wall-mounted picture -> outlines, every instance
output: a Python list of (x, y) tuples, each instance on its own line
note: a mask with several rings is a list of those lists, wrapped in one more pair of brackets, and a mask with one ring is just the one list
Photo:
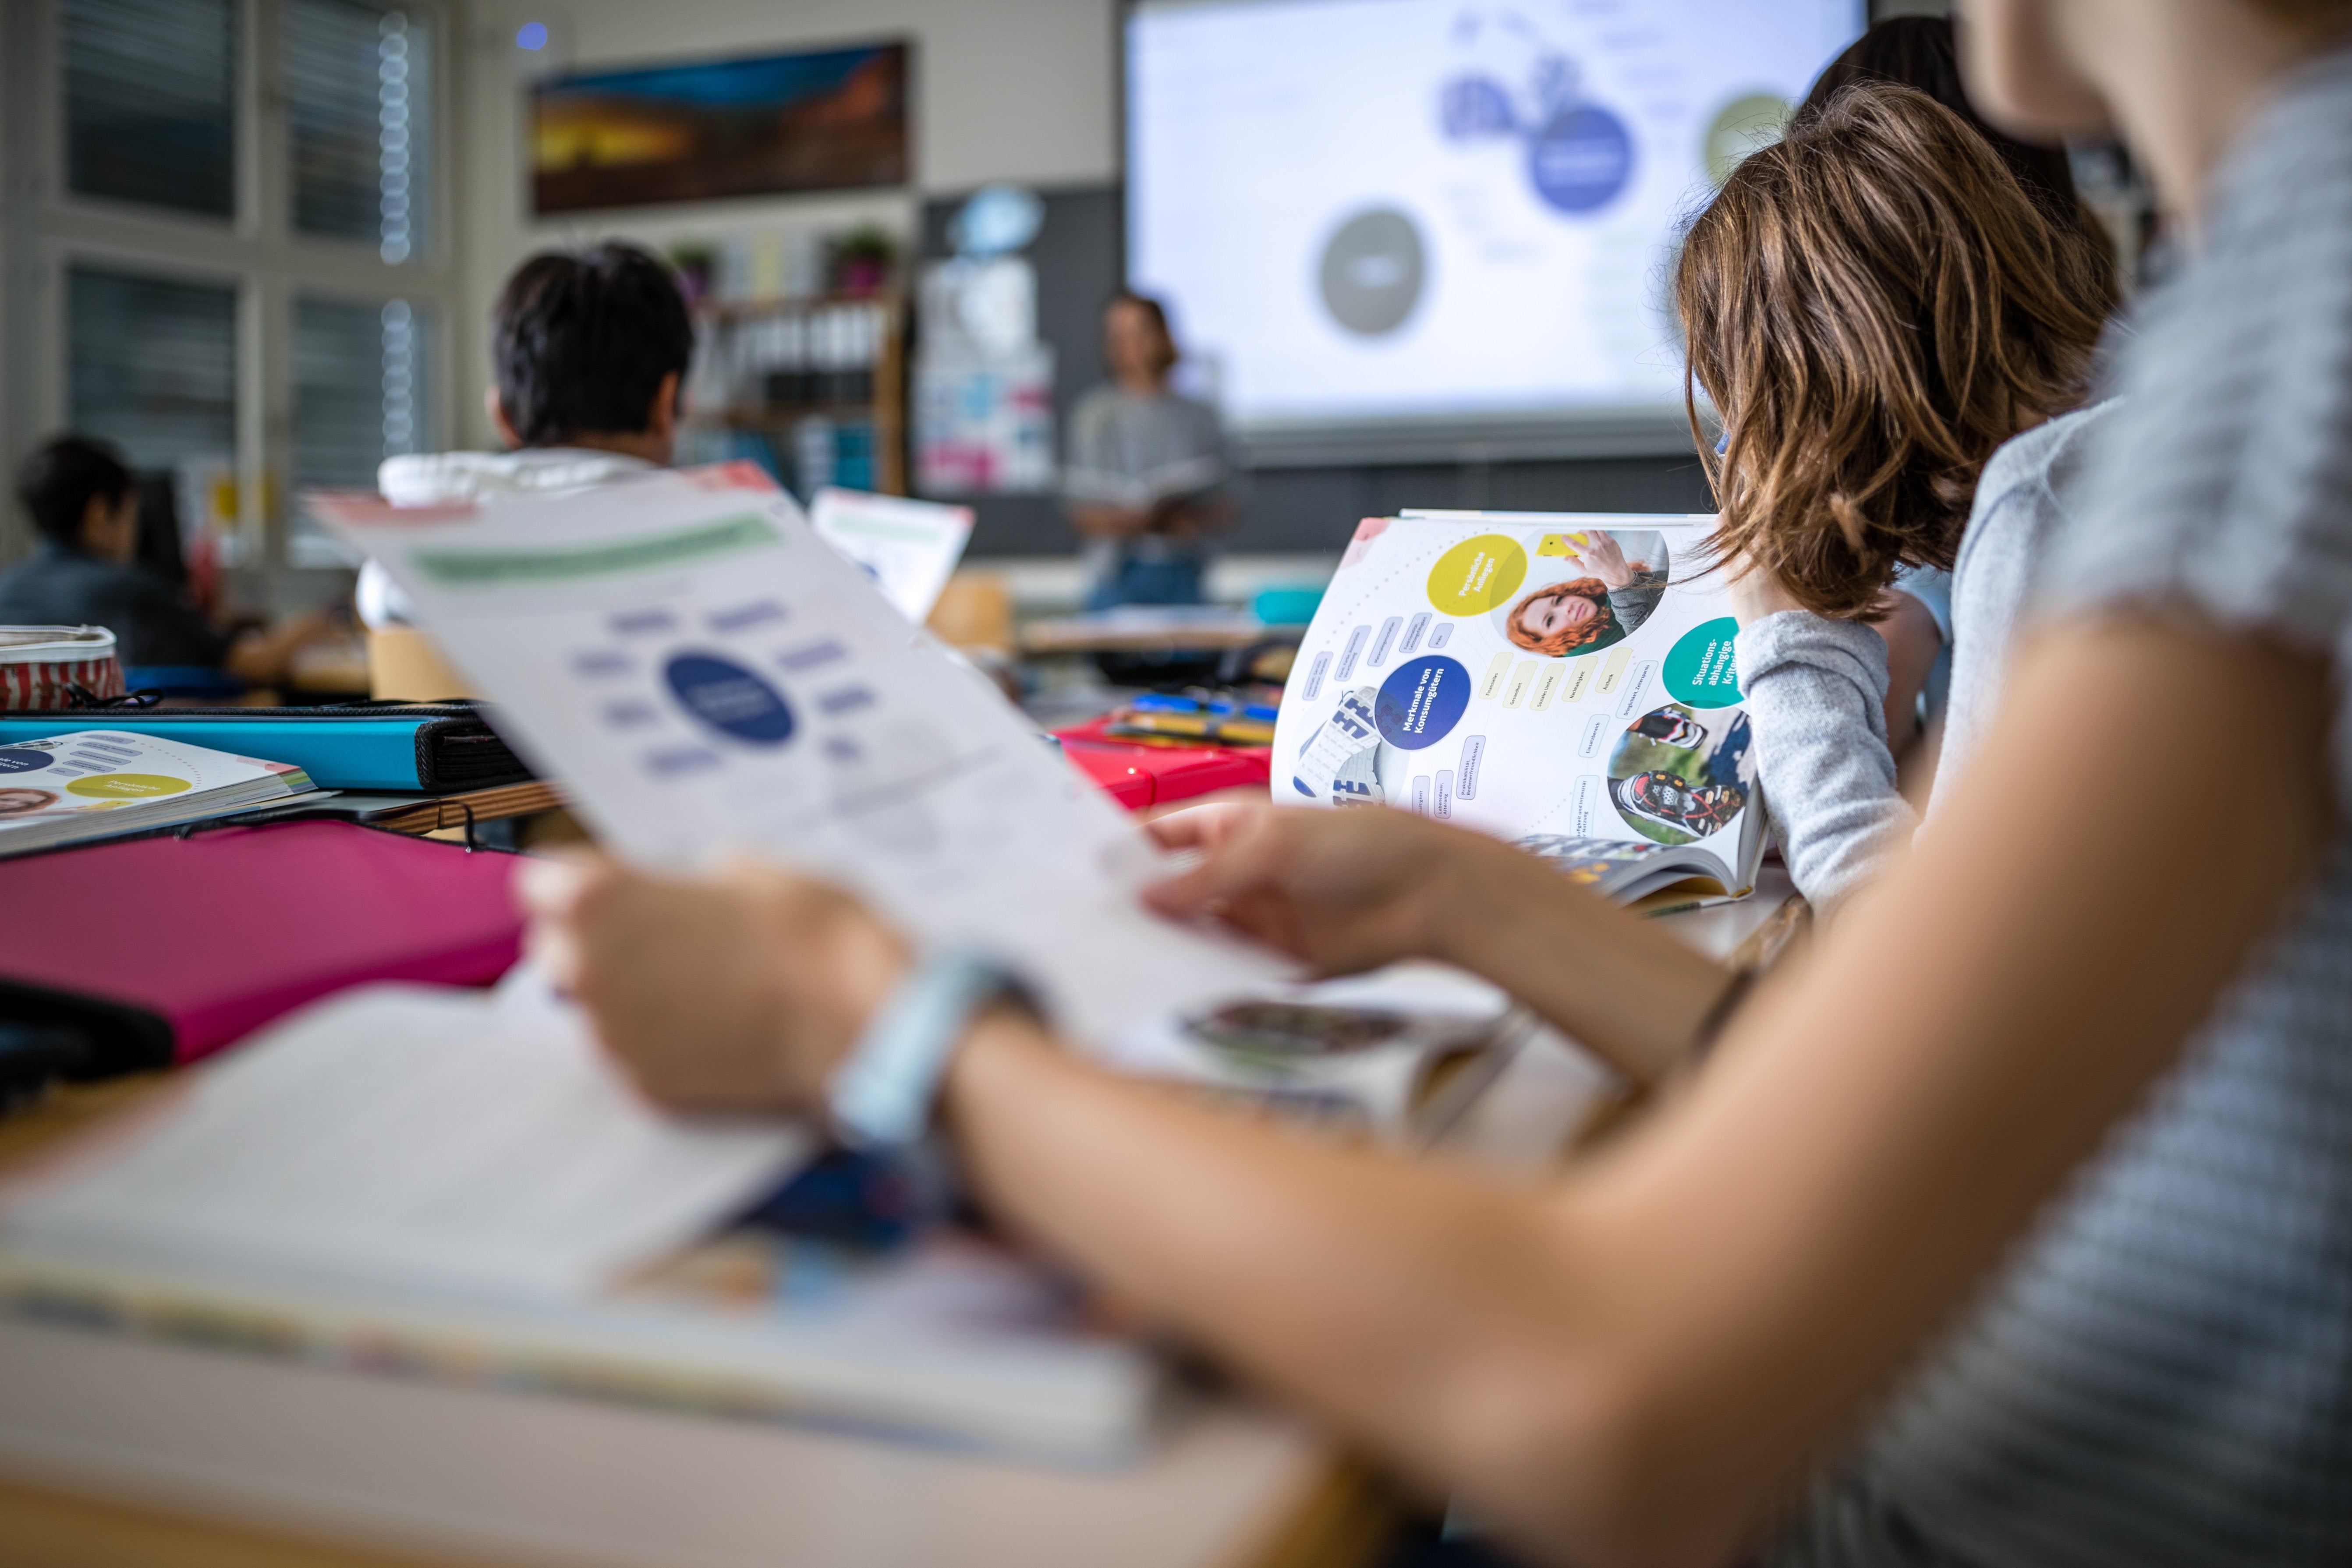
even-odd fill
[(890, 44), (601, 72), (555, 79), (533, 89), (534, 210), (541, 215), (599, 208), (906, 184), (909, 177), (907, 44)]

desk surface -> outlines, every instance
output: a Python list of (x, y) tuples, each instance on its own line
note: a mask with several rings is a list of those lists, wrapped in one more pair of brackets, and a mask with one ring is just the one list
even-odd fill
[(1296, 641), (1305, 627), (1265, 625), (1248, 613), (1209, 606), (1181, 606), (1114, 611), (1040, 620), (1023, 627), (1019, 635), (1022, 650), (1033, 654), (1106, 652), (1218, 651), (1250, 647), (1274, 640)]
[[(1298, 1421), (1234, 1401), (1192, 1409), (1145, 1460), (1093, 1472), (1020, 1464), (791, 1427), (671, 1414), (581, 1400), (380, 1377), (0, 1319), (0, 1563), (61, 1568), (733, 1568), (953, 1563), (963, 1568), (1121, 1564), (1123, 1568), (1334, 1568), (1363, 1563), (1395, 1513), (1389, 1492)], [(1551, 1158), (1611, 1084), (1607, 1073), (1553, 1035), (1529, 1044), (1444, 1141), (1448, 1151), (1525, 1170)], [(1697, 947), (1727, 960), (1768, 961), (1793, 906), (1777, 871), (1749, 901), (1666, 918)], [(108, 1085), (0, 1126), (1, 1162), (136, 1091)]]
[(1293, 1422), (1237, 1407), (1212, 1408), (1187, 1421), (1144, 1463), (1093, 1473), (996, 1462), (803, 1430), (349, 1373), (0, 1321), (0, 1466), (33, 1489), (0, 1488), (0, 1542), (104, 1544), (109, 1568), (185, 1563), (184, 1544), (154, 1516), (72, 1501), (80, 1490), (212, 1524), (220, 1563), (352, 1568), (362, 1563), (568, 1563), (615, 1568), (774, 1568), (778, 1564), (1131, 1565), (1150, 1568), (1276, 1562), (1294, 1553), (1332, 1476), (1323, 1447)]

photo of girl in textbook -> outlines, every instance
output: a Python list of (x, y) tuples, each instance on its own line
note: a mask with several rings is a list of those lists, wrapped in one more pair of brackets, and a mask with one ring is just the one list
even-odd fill
[(1536, 555), (1561, 559), (1584, 569), (1585, 575), (1538, 586), (1515, 603), (1501, 619), (1504, 635), (1520, 648), (1555, 658), (1598, 651), (1622, 641), (1644, 624), (1665, 592), (1670, 564), (1663, 536), (1653, 532), (1623, 532), (1594, 530), (1544, 536)]

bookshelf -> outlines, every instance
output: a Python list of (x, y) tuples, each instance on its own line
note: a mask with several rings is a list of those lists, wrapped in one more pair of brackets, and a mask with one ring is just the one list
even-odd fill
[(747, 457), (780, 473), (795, 491), (805, 496), (826, 483), (896, 495), (908, 494), (907, 447), (906, 301), (900, 294), (881, 291), (758, 301), (704, 302), (696, 308), (697, 352), (689, 379), (683, 458), (693, 462)]

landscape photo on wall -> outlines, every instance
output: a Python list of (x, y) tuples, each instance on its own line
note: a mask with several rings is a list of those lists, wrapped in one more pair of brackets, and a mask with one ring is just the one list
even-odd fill
[(909, 178), (908, 46), (893, 42), (754, 58), (595, 71), (547, 80), (533, 90), (533, 205), (538, 214), (783, 193), (896, 185)]

